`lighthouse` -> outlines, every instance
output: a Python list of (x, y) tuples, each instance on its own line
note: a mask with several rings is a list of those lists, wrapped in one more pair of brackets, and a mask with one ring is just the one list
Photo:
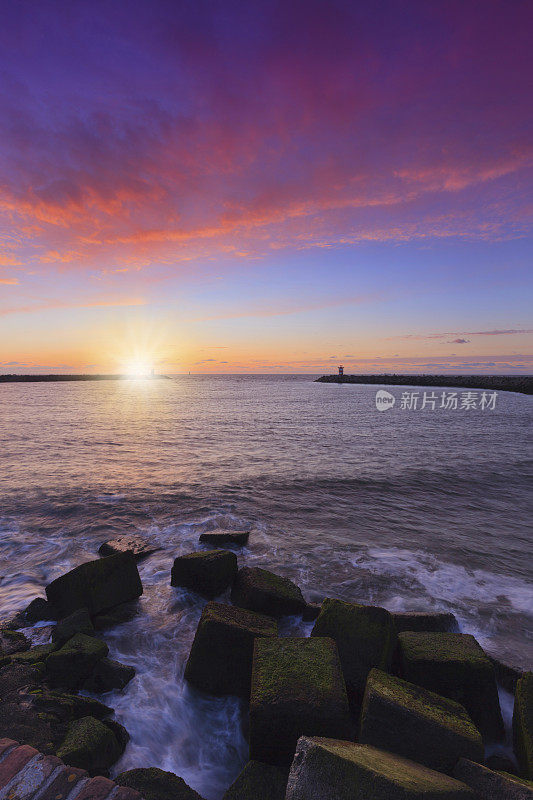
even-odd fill
[(344, 369), (343, 365), (339, 365), (338, 368), (338, 373), (339, 377), (343, 377), (344, 373)]

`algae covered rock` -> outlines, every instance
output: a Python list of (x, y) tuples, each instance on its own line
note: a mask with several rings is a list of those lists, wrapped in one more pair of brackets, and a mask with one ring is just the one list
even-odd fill
[(473, 636), (459, 633), (438, 633), (404, 632), (399, 635), (399, 648), (400, 668), (403, 676), (406, 680), (461, 703), (466, 709), (485, 740), (494, 741), (503, 738), (503, 723), (500, 709), (493, 665)]
[(59, 616), (67, 616), (77, 609), (85, 607), (91, 616), (136, 598), (142, 595), (142, 586), (135, 560), (130, 551), (84, 563), (56, 579), (45, 588), (48, 602), (56, 609)]
[(458, 631), (458, 625), (457, 620), (454, 614), (450, 612), (402, 612), (392, 614), (393, 619), (397, 633), (405, 631), (430, 632), (441, 632)]
[(15, 653), (11, 656), (5, 657), (2, 661), (2, 663), (22, 664), (32, 665), (43, 664), (51, 653), (55, 651), (57, 646), (52, 643), (50, 644), (37, 645), (25, 651)]
[(145, 800), (202, 800), (201, 796), (187, 785), (184, 780), (173, 773), (153, 768), (139, 768), (126, 771), (120, 774), (114, 779), (117, 784), (133, 789), (139, 792)]
[(58, 622), (52, 632), (52, 640), (60, 646), (66, 642), (77, 633), (82, 633), (89, 636), (94, 635), (94, 628), (87, 608), (79, 608), (71, 614)]
[(274, 766), (254, 761), (249, 761), (235, 781), (224, 794), (222, 800), (285, 800), (285, 793), (287, 781), (287, 774)]
[(176, 558), (171, 571), (171, 586), (182, 586), (209, 598), (215, 597), (223, 593), (233, 581), (237, 573), (237, 558), (235, 554), (226, 550), (195, 551)]
[(330, 638), (270, 638), (255, 639), (250, 702), (250, 759), (287, 767), (291, 762), (298, 738), (303, 735), (331, 736), (341, 738), (352, 738), (353, 732), (345, 686), (336, 645)]
[(108, 654), (108, 646), (100, 640), (81, 633), (77, 633), (59, 649), (49, 655), (46, 661), (46, 672), (48, 677), (53, 685), (69, 688), (79, 688), (92, 672), (98, 662)]
[(231, 599), (234, 604), (243, 608), (277, 618), (287, 615), (302, 614), (306, 607), (306, 603), (298, 586), (288, 579), (258, 567), (243, 567), (239, 571), (231, 592)]
[(243, 546), (247, 544), (250, 532), (246, 531), (220, 530), (205, 532), (200, 535), (199, 540), (200, 542), (218, 545), (223, 544), (232, 544), (234, 545)]
[(369, 746), (331, 739), (302, 737), (298, 743), (287, 784), (286, 800), (323, 800), (330, 798), (337, 800), (474, 800), (474, 795), (469, 787), (454, 779), (411, 761)]
[(215, 695), (227, 694), (249, 696), (250, 689), (254, 642), (257, 637), (277, 637), (277, 624), (272, 618), (232, 606), (209, 602), (204, 609), (195, 636), (185, 671), (185, 678), (193, 684), (196, 688)]
[(135, 675), (135, 669), (132, 667), (106, 657), (103, 657), (96, 665), (89, 676), (83, 684), (83, 690), (99, 693), (103, 693), (113, 690), (122, 690), (132, 680)]
[(527, 672), (517, 683), (516, 688), (513, 721), (513, 740), (515, 753), (523, 776), (529, 779), (533, 779), (533, 672)]
[(113, 732), (102, 722), (91, 716), (87, 716), (73, 722), (68, 728), (66, 736), (57, 751), (57, 756), (68, 765), (85, 769), (92, 775), (105, 773), (118, 759), (122, 753), (122, 749)]
[(45, 687), (29, 688), (27, 695), (35, 707), (41, 712), (55, 715), (60, 722), (69, 722), (86, 716), (90, 716), (101, 720), (113, 714), (113, 709), (93, 698), (56, 690), (50, 690)]
[(30, 641), (20, 632), (0, 627), (0, 659), (10, 656), (18, 652), (25, 651), (29, 649), (31, 645)]
[(435, 770), (451, 774), (458, 759), (463, 756), (472, 760), (483, 761), (484, 751), (481, 736), (463, 706), (451, 700), (373, 668), (369, 674), (362, 707), (359, 742), (392, 752)]
[(105, 542), (100, 546), (98, 552), (100, 556), (107, 557), (119, 553), (131, 552), (136, 560), (139, 561), (157, 551), (158, 548), (139, 535), (133, 534), (125, 534)]
[(472, 788), (476, 798), (481, 798), (489, 800), (533, 800), (533, 784), (526, 785), (517, 777), (494, 771), (477, 763), (461, 758), (456, 765), (454, 772), (455, 777)]
[(350, 700), (356, 704), (361, 702), (369, 671), (375, 667), (386, 671), (390, 667), (392, 656), (396, 641), (396, 635), (392, 618), (388, 611), (381, 607), (360, 605), (328, 598), (323, 601), (320, 613), (313, 628), (311, 636), (329, 636), (336, 642)]

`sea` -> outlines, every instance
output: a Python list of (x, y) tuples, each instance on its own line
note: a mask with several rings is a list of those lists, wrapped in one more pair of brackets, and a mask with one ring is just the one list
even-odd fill
[[(182, 376), (157, 380), (0, 384), (0, 619), (7, 618), (43, 592), (48, 582), (81, 562), (95, 558), (101, 543), (123, 533), (137, 533), (159, 549), (138, 565), (144, 588), (137, 617), (103, 634), (112, 657), (135, 667), (137, 674), (124, 691), (102, 696), (132, 737), (113, 773), (139, 766), (155, 766), (177, 773), (207, 800), (219, 800), (247, 760), (246, 704), (234, 697), (214, 698), (196, 691), (183, 680), (184, 667), (205, 600), (191, 592), (170, 586), (170, 572), (174, 557), (200, 548), (200, 533), (223, 528), (251, 531), (248, 547), (236, 550), (241, 565), (261, 566), (295, 580), (310, 602), (329, 596), (360, 603), (381, 605), (392, 611), (453, 611), (463, 631), (473, 634), (490, 654), (525, 669), (533, 664), (532, 542), (531, 513), (533, 466), (531, 439), (533, 397), (501, 391), (494, 397), (459, 389), (450, 403), (450, 388), (396, 387), (316, 383), (313, 375)], [(288, 617), (281, 625), (282, 635), (309, 636), (312, 624)], [(500, 693), (509, 734), (513, 697)], [(381, 387), (395, 398), (377, 410), (376, 393)], [(49, 628), (28, 631), (39, 642)]]

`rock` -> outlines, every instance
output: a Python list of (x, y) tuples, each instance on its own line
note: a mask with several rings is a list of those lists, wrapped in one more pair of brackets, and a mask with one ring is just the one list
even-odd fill
[(142, 594), (142, 586), (134, 556), (130, 553), (121, 553), (82, 564), (55, 580), (46, 587), (47, 598), (61, 616), (67, 616), (77, 609), (86, 607), (91, 615), (107, 610), (127, 601), (135, 599)]
[(277, 618), (287, 615), (302, 614), (306, 607), (306, 603), (298, 586), (288, 579), (279, 576), (269, 571), (256, 567), (243, 567), (239, 571), (231, 592), (231, 599), (234, 604), (243, 608)]
[(485, 758), (484, 765), (491, 770), (496, 771), (503, 771), (511, 774), (515, 774), (517, 770), (516, 765), (510, 757), (502, 753), (496, 753)]
[(427, 632), (441, 632), (458, 631), (459, 627), (455, 615), (450, 612), (404, 612), (392, 614), (393, 619), (397, 633), (406, 631)]
[(100, 640), (78, 632), (58, 650), (50, 654), (46, 661), (46, 673), (52, 685), (68, 688), (79, 688), (90, 675), (98, 662), (108, 654), (108, 646)]
[(388, 611), (380, 607), (359, 605), (328, 598), (323, 601), (321, 610), (313, 629), (311, 636), (330, 636), (336, 642), (349, 697), (352, 704), (357, 707), (362, 700), (369, 671), (374, 667), (387, 671), (390, 665), (396, 640), (396, 635), (392, 618)]
[(298, 738), (303, 735), (322, 735), (343, 738), (352, 738), (353, 732), (346, 692), (336, 645), (330, 638), (259, 638), (255, 640), (250, 703), (250, 759), (281, 766), (288, 766), (291, 762)]
[(57, 751), (57, 756), (68, 765), (85, 769), (92, 775), (106, 773), (111, 766), (121, 756), (122, 750), (113, 732), (102, 722), (91, 716), (87, 716), (73, 722), (68, 728), (66, 736)]
[(103, 724), (107, 726), (111, 731), (114, 735), (123, 753), (130, 739), (129, 733), (124, 726), (114, 719), (103, 719)]
[(359, 741), (415, 761), (437, 771), (451, 774), (458, 759), (463, 756), (472, 760), (483, 761), (484, 751), (481, 736), (463, 706), (456, 702), (375, 669), (369, 673), (362, 708)]
[(122, 690), (132, 679), (135, 675), (135, 670), (132, 666), (125, 665), (117, 661), (104, 657), (98, 661), (92, 672), (83, 684), (83, 689), (97, 694), (107, 692), (115, 689)]
[(222, 800), (285, 800), (285, 793), (287, 781), (286, 773), (273, 766), (255, 761), (249, 761), (240, 774), (223, 796)]
[(298, 743), (288, 780), (286, 800), (473, 800), (474, 796), (469, 787), (459, 781), (397, 756), (369, 746), (331, 739), (302, 737)]
[(213, 544), (217, 546), (221, 544), (232, 544), (242, 546), (247, 545), (250, 532), (227, 530), (218, 530), (216, 531), (206, 532), (201, 534), (199, 538), (200, 542)]
[(77, 633), (82, 633), (89, 636), (94, 635), (94, 627), (91, 621), (87, 608), (80, 608), (57, 623), (52, 632), (52, 639), (59, 647), (66, 642)]
[(307, 602), (305, 608), (302, 613), (302, 620), (305, 622), (315, 621), (318, 617), (320, 613), (321, 609), (321, 603)]
[(133, 534), (126, 534), (105, 542), (100, 546), (98, 552), (100, 556), (107, 557), (119, 553), (131, 552), (137, 562), (157, 551), (158, 548), (146, 541), (143, 537)]
[(457, 633), (438, 633), (404, 632), (399, 635), (399, 654), (401, 673), (406, 680), (461, 703), (466, 709), (485, 740), (496, 741), (502, 739), (504, 732), (493, 666), (483, 650), (472, 635)]
[(528, 779), (533, 779), (533, 672), (528, 672), (517, 682), (513, 718), (513, 740), (515, 753), (520, 767), (521, 774)]
[(215, 695), (228, 694), (249, 697), (250, 689), (254, 642), (257, 637), (277, 637), (277, 624), (272, 618), (232, 606), (209, 602), (204, 609), (195, 636), (185, 671), (185, 678), (197, 688)]
[(0, 628), (0, 659), (14, 654), (18, 652), (25, 651), (29, 649), (31, 645), (30, 641), (21, 633), (7, 628)]
[(113, 709), (93, 698), (48, 689), (44, 687), (28, 689), (27, 695), (36, 708), (44, 712), (55, 715), (60, 721), (69, 722), (86, 716), (90, 716), (102, 720), (113, 713)]
[(202, 800), (201, 796), (187, 785), (183, 779), (170, 772), (166, 772), (157, 768), (137, 768), (119, 774), (114, 780), (117, 784), (131, 788), (139, 792), (145, 800)]
[(16, 653), (3, 659), (1, 663), (24, 664), (30, 665), (35, 664), (43, 664), (47, 658), (56, 648), (56, 644), (46, 644), (32, 647), (28, 650)]
[(200, 551), (177, 557), (174, 562), (171, 573), (171, 586), (182, 586), (209, 598), (217, 596), (223, 593), (233, 581), (237, 573), (237, 558), (235, 554), (226, 550), (213, 550), (209, 551)]
[(529, 787), (523, 784), (519, 779), (493, 771), (477, 763), (461, 758), (455, 767), (454, 774), (456, 778), (472, 788), (475, 797), (481, 800), (533, 800), (533, 784)]
[(121, 604), (110, 610), (93, 616), (92, 621), (96, 631), (104, 630), (129, 621), (135, 617), (139, 613), (138, 603), (135, 601)]
[(0, 738), (13, 738), (20, 743), (34, 747), (42, 753), (49, 754), (55, 752), (56, 740), (55, 730), (58, 722), (55, 716), (40, 711), (29, 701), (24, 693), (18, 694), (12, 693), (8, 698), (4, 698), (0, 706)]
[(29, 603), (25, 609), (17, 613), (10, 623), (10, 627), (15, 628), (19, 628), (28, 627), (40, 621), (56, 620), (56, 612), (48, 602), (44, 598), (38, 597)]
[(517, 681), (524, 675), (524, 671), (519, 667), (506, 663), (487, 653), (487, 655), (494, 667), (496, 676), (497, 683), (501, 685), (505, 690), (512, 694), (515, 694)]
[(44, 665), (37, 665), (10, 663), (0, 668), (0, 699), (4, 699), (10, 694), (24, 687), (40, 685), (42, 683), (44, 675)]

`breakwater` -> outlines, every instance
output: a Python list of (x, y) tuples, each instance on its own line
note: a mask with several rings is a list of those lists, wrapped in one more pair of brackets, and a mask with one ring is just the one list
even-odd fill
[(333, 383), (427, 386), (451, 387), (497, 391), (508, 391), (526, 394), (533, 394), (533, 376), (522, 376), (448, 375), (417, 375), (395, 374), (363, 374), (359, 375), (325, 375), (318, 378), (315, 382)]
[(163, 379), (167, 377), (162, 375), (146, 375), (108, 374), (64, 374), (32, 375), (6, 374), (0, 376), (0, 383), (42, 382), (92, 381), (115, 380), (130, 380), (135, 379), (150, 380)]

